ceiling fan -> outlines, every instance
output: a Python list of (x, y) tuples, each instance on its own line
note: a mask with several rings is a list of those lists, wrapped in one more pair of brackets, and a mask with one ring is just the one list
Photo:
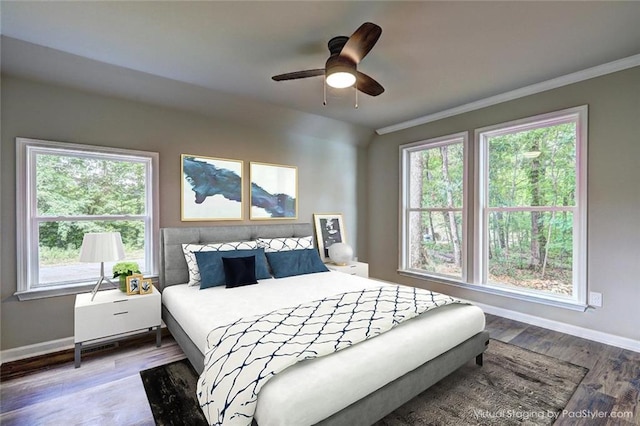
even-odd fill
[(371, 96), (377, 96), (383, 93), (384, 89), (376, 80), (357, 70), (357, 66), (372, 49), (380, 37), (382, 30), (378, 25), (366, 21), (350, 37), (342, 36), (333, 37), (328, 43), (330, 54), (324, 68), (299, 71), (273, 76), (272, 80), (281, 81), (320, 76), (325, 76), (326, 85), (336, 88), (345, 88), (355, 85), (356, 89)]

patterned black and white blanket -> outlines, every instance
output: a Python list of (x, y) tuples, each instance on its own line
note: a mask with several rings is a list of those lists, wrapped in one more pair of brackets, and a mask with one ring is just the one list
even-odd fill
[(213, 329), (208, 336), (204, 370), (198, 381), (197, 394), (202, 409), (210, 425), (251, 425), (256, 406), (258, 392), (270, 378), (297, 362), (330, 354), (383, 333), (403, 322), (431, 309), (460, 301), (441, 294), (405, 286), (387, 285), (382, 287), (371, 288), (336, 295), (290, 308), (281, 309), (262, 315), (239, 319), (231, 324)]

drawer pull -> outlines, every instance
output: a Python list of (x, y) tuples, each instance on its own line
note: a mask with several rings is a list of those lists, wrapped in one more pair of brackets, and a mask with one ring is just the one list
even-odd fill
[(120, 315), (128, 314), (128, 311), (123, 311), (125, 312), (120, 312), (112, 314), (115, 315), (113, 316)]
[(126, 299), (121, 299), (123, 300), (118, 300), (112, 302), (114, 303), (118, 303), (125, 302), (129, 301)]

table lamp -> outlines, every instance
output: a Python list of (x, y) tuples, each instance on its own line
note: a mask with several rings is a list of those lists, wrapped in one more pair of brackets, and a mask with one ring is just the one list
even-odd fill
[(351, 261), (353, 257), (353, 250), (351, 246), (345, 243), (334, 243), (329, 247), (328, 251), (329, 257), (336, 265), (343, 266), (347, 265)]
[(125, 255), (120, 233), (118, 232), (107, 232), (103, 233), (87, 233), (84, 235), (80, 255), (80, 262), (101, 262), (100, 278), (92, 291), (91, 301), (93, 301), (95, 295), (103, 281), (107, 281), (114, 285), (112, 281), (105, 276), (104, 271), (104, 262), (124, 259)]

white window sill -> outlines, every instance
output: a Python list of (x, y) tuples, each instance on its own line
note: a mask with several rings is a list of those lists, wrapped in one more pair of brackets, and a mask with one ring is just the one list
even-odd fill
[(501, 289), (486, 286), (471, 284), (451, 279), (410, 270), (397, 270), (400, 275), (419, 279), (426, 280), (488, 294), (495, 295), (528, 302), (541, 304), (565, 309), (583, 312), (587, 310), (588, 305), (578, 302), (567, 300), (562, 300), (554, 299), (529, 293), (519, 292), (515, 290)]
[[(72, 286), (41, 288), (15, 292), (14, 294), (18, 299), (19, 301), (23, 301), (48, 298), (53, 297), (73, 295), (90, 292), (95, 286), (96, 282), (91, 283), (80, 284)], [(117, 288), (118, 280), (112, 280), (117, 285), (115, 287), (107, 282), (103, 282), (99, 289), (99, 291)], [(144, 278), (151, 278), (155, 286), (158, 282), (158, 276), (148, 276)]]
[[(73, 295), (88, 292), (92, 290), (96, 283), (92, 285), (81, 285), (70, 287), (42, 288), (13, 293), (21, 301), (40, 299), (60, 296)], [(107, 289), (111, 289), (114, 287), (107, 283), (100, 286), (100, 290)]]

